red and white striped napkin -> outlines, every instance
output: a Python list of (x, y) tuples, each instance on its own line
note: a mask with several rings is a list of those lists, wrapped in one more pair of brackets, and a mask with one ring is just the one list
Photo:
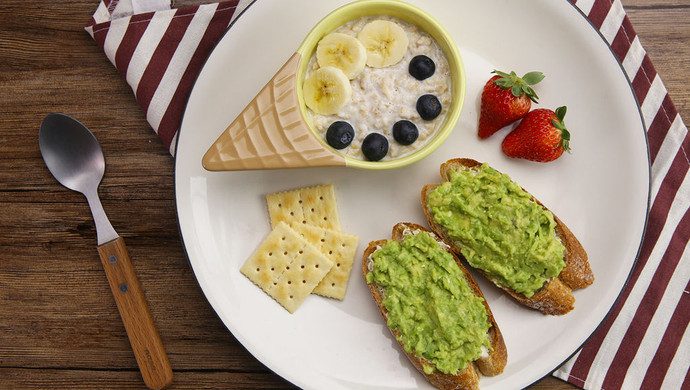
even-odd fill
[[(610, 314), (580, 351), (552, 374), (584, 389), (690, 389), (690, 335), (687, 330), (690, 319), (690, 177), (690, 137), (661, 80), (640, 42), (619, 0), (570, 0), (599, 30), (623, 65), (640, 104), (646, 126), (651, 158), (651, 205), (648, 223), (638, 260), (627, 286)], [(204, 61), (231, 21), (252, 0), (233, 0), (171, 10), (169, 0), (102, 0), (86, 29), (129, 84), (150, 125), (173, 155), (176, 135), (188, 95)]]
[(130, 86), (149, 123), (167, 148), (174, 156), (177, 132), (188, 96), (195, 80), (205, 60), (230, 23), (251, 0), (233, 0), (176, 9), (170, 9), (170, 0), (102, 0), (91, 20), (85, 28), (94, 39)]

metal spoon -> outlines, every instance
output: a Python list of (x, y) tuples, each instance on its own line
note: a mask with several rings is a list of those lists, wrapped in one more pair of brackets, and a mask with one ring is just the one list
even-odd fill
[(45, 117), (39, 130), (39, 145), (42, 156), (49, 170), (58, 181), (67, 188), (84, 194), (91, 209), (97, 231), (98, 251), (144, 381), (149, 388), (156, 389), (164, 388), (172, 382), (172, 370), (132, 265), (123, 239), (115, 232), (104, 211), (98, 196), (97, 190), (105, 172), (105, 162), (102, 150), (97, 140), (90, 130), (73, 118), (67, 115), (54, 113)]

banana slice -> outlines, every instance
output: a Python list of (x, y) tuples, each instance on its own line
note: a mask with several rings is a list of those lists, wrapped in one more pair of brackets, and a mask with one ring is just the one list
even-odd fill
[(331, 66), (326, 66), (316, 70), (306, 78), (303, 84), (303, 96), (306, 104), (310, 109), (319, 114), (326, 115), (331, 115), (336, 113), (347, 104), (351, 101), (352, 89), (349, 79), (341, 69)]
[(365, 67), (367, 58), (367, 51), (363, 44), (356, 38), (352, 36), (340, 33), (330, 33), (320, 40), (317, 47), (316, 54), (317, 61), (320, 67), (330, 66), (334, 66), (342, 70), (349, 79), (353, 79), (359, 75)]
[(384, 20), (376, 20), (366, 24), (359, 33), (357, 37), (363, 44), (367, 51), (367, 59), (366, 64), (371, 67), (377, 68), (381, 68), (393, 65), (399, 62), (403, 57), (406, 51), (409, 42), (406, 33), (399, 25), (393, 22)]

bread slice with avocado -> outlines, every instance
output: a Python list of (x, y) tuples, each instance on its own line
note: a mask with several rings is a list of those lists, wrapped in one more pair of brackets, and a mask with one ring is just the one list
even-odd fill
[(386, 323), (412, 364), (433, 385), (440, 389), (478, 389), (480, 375), (493, 376), (503, 372), (507, 359), (507, 353), (503, 337), (488, 305), (474, 279), (447, 245), (435, 234), (422, 226), (411, 223), (399, 223), (394, 226), (391, 240), (372, 241), (363, 253), (363, 273), (375, 301)]
[(575, 300), (572, 290), (586, 287), (592, 284), (594, 280), (585, 249), (563, 222), (538, 200), (519, 186), (508, 177), (487, 165), (473, 159), (451, 159), (440, 166), (440, 172), (445, 183), (425, 185), (421, 194), (422, 205), (430, 228), (450, 244), (455, 253), (465, 258), (470, 265), (522, 304), (550, 315), (561, 315), (573, 310)]

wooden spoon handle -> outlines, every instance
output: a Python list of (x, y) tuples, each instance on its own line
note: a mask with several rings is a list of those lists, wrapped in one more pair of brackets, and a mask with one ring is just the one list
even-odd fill
[(169, 385), (172, 381), (173, 373), (158, 332), (154, 323), (138, 280), (132, 265), (123, 239), (120, 237), (97, 248), (114, 297), (144, 381), (147, 386), (152, 389), (161, 389)]

